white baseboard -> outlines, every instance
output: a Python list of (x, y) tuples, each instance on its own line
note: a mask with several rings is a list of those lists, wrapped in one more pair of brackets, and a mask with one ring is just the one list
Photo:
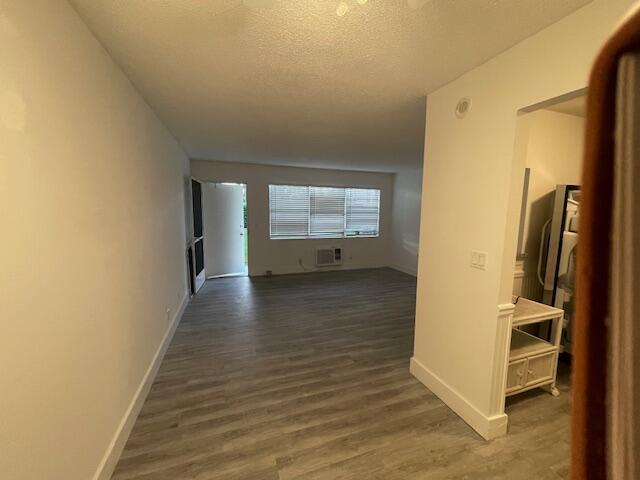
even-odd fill
[(397, 264), (389, 265), (391, 266), (389, 267), (394, 269), (412, 276), (417, 277), (417, 267), (409, 267)]
[(129, 406), (124, 415), (108, 448), (93, 477), (93, 480), (109, 480), (112, 475), (128, 438), (156, 376), (163, 358), (176, 330), (188, 302), (188, 296), (185, 292), (179, 307), (174, 316), (137, 390)]
[(353, 266), (346, 263), (344, 264), (335, 266), (319, 267), (308, 267), (306, 270), (299, 267), (261, 267), (254, 270), (250, 270), (248, 276), (253, 277), (262, 277), (266, 276), (266, 270), (272, 270), (272, 276), (310, 273), (333, 272), (341, 271), (364, 270), (387, 268), (393, 268), (386, 265)]
[(465, 398), (422, 364), (413, 356), (410, 363), (410, 372), (423, 384), (446, 404), (450, 408), (486, 440), (489, 440), (506, 434), (507, 430), (507, 414), (503, 414), (492, 416), (487, 416), (481, 412)]

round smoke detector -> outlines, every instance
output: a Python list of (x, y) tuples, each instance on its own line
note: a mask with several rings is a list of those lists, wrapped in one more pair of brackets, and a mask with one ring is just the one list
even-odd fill
[(461, 119), (465, 117), (471, 109), (472, 105), (471, 99), (467, 97), (462, 97), (459, 101), (456, 106), (455, 111), (456, 116)]

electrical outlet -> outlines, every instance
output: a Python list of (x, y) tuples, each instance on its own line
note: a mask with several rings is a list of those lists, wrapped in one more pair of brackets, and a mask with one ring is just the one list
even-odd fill
[(471, 267), (483, 270), (486, 270), (488, 265), (488, 254), (489, 253), (475, 250), (471, 250)]

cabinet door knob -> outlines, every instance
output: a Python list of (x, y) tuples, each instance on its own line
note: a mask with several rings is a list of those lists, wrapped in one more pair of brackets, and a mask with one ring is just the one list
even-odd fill
[(528, 375), (533, 375), (534, 371), (532, 370), (528, 370)]

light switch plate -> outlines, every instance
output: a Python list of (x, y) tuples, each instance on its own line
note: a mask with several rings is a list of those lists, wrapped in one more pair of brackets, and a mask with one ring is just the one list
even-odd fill
[(475, 250), (471, 250), (471, 265), (473, 268), (477, 268), (482, 270), (486, 270), (488, 265), (488, 254), (489, 253)]

